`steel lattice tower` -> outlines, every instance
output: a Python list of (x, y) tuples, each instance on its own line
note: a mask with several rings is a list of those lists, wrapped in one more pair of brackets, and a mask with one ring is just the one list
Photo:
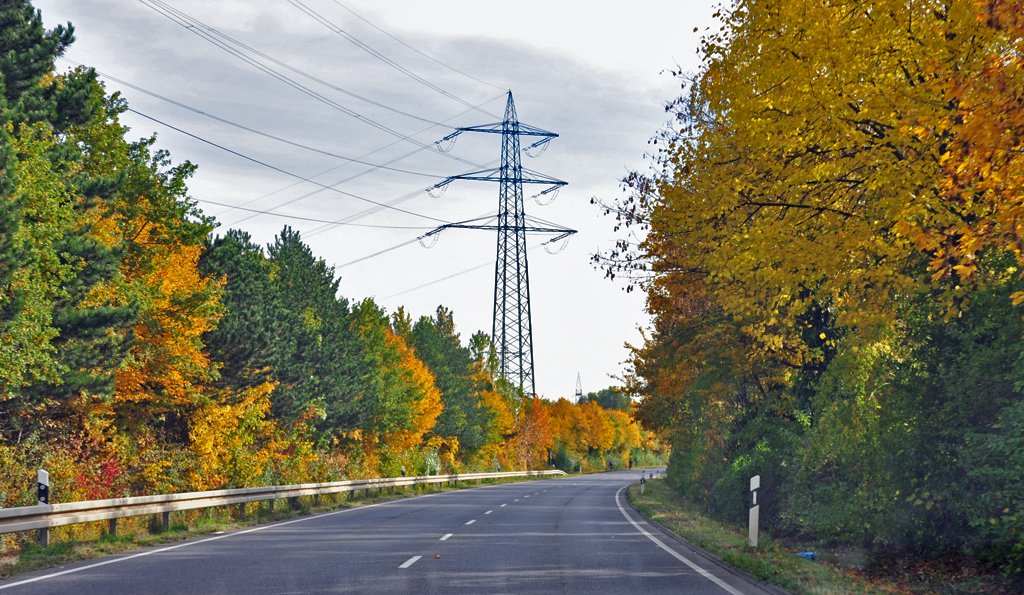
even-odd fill
[(511, 92), (509, 93), (502, 128), (502, 143), (497, 245), (492, 332), (492, 340), (501, 364), (502, 376), (522, 387), (525, 395), (535, 395), (530, 295), (520, 148), (519, 124)]
[(499, 363), (499, 375), (522, 389), (525, 395), (535, 395), (534, 362), (526, 233), (552, 233), (558, 235), (546, 243), (556, 242), (577, 232), (571, 229), (552, 226), (548, 223), (536, 224), (525, 214), (523, 184), (544, 184), (550, 186), (536, 196), (555, 191), (567, 183), (526, 169), (522, 168), (520, 136), (542, 137), (527, 148), (540, 148), (558, 135), (519, 122), (511, 92), (509, 91), (503, 122), (494, 124), (461, 128), (442, 140), (447, 141), (464, 132), (500, 133), (502, 140), (500, 168), (450, 177), (433, 188), (442, 189), (455, 179), (499, 182), (499, 210), (494, 224), (481, 224), (479, 220), (444, 225), (422, 236), (428, 237), (453, 228), (496, 230), (498, 234), (495, 272), (492, 341)]

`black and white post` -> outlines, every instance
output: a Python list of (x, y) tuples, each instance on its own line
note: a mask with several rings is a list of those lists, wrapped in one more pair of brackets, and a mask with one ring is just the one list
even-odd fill
[[(50, 497), (50, 488), (49, 475), (47, 470), (39, 469), (37, 475), (38, 505), (49, 505)], [(49, 535), (49, 528), (40, 528), (38, 531), (38, 539), (39, 543), (43, 548), (48, 547)]]
[(750, 483), (750, 489), (752, 498), (751, 503), (751, 507), (749, 510), (749, 527), (748, 542), (751, 547), (757, 547), (758, 542), (759, 507), (757, 498), (760, 480), (760, 476), (756, 475), (751, 478)]

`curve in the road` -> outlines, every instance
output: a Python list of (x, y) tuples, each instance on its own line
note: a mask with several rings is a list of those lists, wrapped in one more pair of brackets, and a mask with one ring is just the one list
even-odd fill
[(90, 562), (77, 563), (59, 571), (42, 571), (0, 582), (0, 589), (11, 594), (35, 595), (73, 593), (84, 595), (128, 592), (141, 595), (232, 593), (272, 594), (353, 593), (543, 593), (577, 594), (612, 593), (692, 593), (698, 595), (766, 595), (767, 590), (690, 552), (668, 539), (623, 503), (623, 487), (639, 479), (636, 470), (480, 487), (391, 501), (284, 521)]

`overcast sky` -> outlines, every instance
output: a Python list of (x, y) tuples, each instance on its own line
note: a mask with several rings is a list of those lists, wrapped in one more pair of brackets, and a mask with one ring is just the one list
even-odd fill
[[(108, 91), (120, 90), (134, 109), (164, 124), (133, 114), (123, 116), (136, 138), (153, 134), (176, 162), (188, 159), (200, 167), (189, 185), (191, 195), (227, 229), (242, 228), (261, 244), (269, 243), (285, 224), (297, 229), (316, 254), (338, 269), (343, 296), (356, 300), (371, 296), (391, 312), (403, 304), (414, 317), (432, 313), (440, 303), (452, 309), (464, 343), (475, 330), (491, 331), (496, 234), (472, 230), (447, 230), (430, 250), (413, 243), (354, 264), (348, 263), (414, 239), (444, 221), (462, 221), (497, 212), (497, 184), (459, 181), (437, 199), (423, 191), (445, 177), (498, 164), (500, 136), (463, 134), (447, 154), (424, 149), (451, 132), (451, 127), (499, 122), (507, 89), (513, 92), (520, 121), (560, 134), (541, 157), (523, 159), (523, 166), (568, 182), (550, 206), (529, 199), (537, 189), (526, 187), (526, 213), (579, 231), (560, 254), (550, 255), (540, 247), (529, 252), (537, 391), (546, 398), (572, 397), (578, 372), (586, 393), (615, 384), (628, 353), (623, 344), (642, 341), (638, 328), (648, 325), (642, 293), (625, 294), (621, 283), (605, 280), (589, 259), (614, 243), (613, 221), (590, 203), (591, 196), (608, 201), (623, 195), (619, 180), (631, 170), (647, 169), (648, 141), (667, 120), (663, 105), (680, 94), (679, 82), (665, 71), (677, 67), (696, 70), (698, 32), (711, 24), (711, 2), (645, 1), (608, 3), (526, 0), (511, 2), (433, 0), (165, 0), (35, 0), (48, 28), (71, 20), (78, 39), (65, 57), (104, 73)], [(110, 77), (221, 119), (318, 150), (300, 148), (220, 122), (114, 81)], [(194, 33), (205, 26), (233, 40), (220, 43), (282, 76), (275, 77)], [(304, 182), (197, 140), (165, 124), (321, 185)], [(230, 209), (213, 202), (297, 217), (359, 224), (339, 226)], [(386, 169), (352, 163), (341, 158), (357, 159)], [(531, 246), (538, 247), (545, 237), (530, 237)], [(164, 15), (177, 11), (178, 23)]]

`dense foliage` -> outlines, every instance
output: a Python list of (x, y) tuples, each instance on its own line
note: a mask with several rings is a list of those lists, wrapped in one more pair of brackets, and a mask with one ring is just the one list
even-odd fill
[(679, 489), (725, 519), (744, 520), (749, 476), (761, 475), (762, 519), (774, 533), (865, 545), (878, 559), (893, 555), (966, 556), (1015, 574), (1024, 571), (1024, 361), (1022, 213), (1024, 193), (1024, 4), (1013, 0), (931, 2), (786, 0), (738, 1), (719, 14), (721, 30), (702, 38), (700, 71), (680, 76), (686, 93), (669, 106), (676, 122), (658, 137), (653, 170), (627, 177), (628, 198), (606, 207), (631, 234), (615, 250), (599, 257), (611, 275), (626, 275), (645, 289), (654, 324), (634, 353), (629, 390), (642, 398), (637, 413), (645, 428), (664, 434), (672, 445), (670, 478)]

